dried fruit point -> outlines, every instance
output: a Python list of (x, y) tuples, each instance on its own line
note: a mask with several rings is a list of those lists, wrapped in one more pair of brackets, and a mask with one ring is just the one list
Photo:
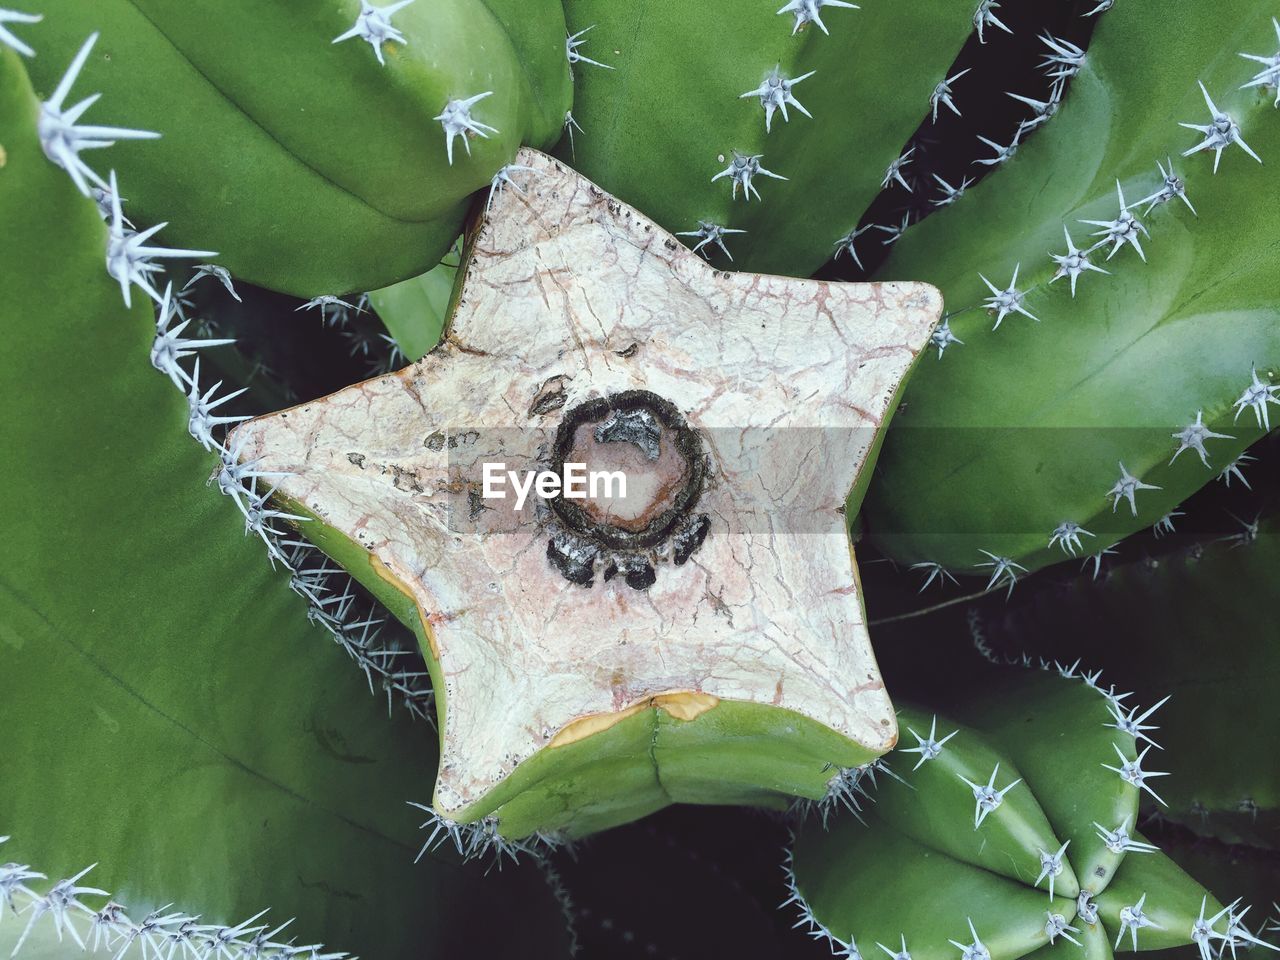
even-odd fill
[(547, 547), (548, 558), (568, 581), (592, 587), (597, 566), (602, 566), (604, 583), (619, 575), (633, 589), (647, 589), (657, 578), (650, 555), (668, 559), (675, 566), (683, 565), (705, 540), (711, 521), (707, 514), (695, 512), (705, 479), (706, 457), (699, 434), (688, 427), (676, 406), (649, 391), (634, 390), (586, 401), (566, 412), (556, 432), (551, 467), (555, 473), (566, 476), (567, 464), (583, 464), (585, 473), (604, 473), (625, 477), (632, 494), (620, 497), (598, 496), (588, 490), (580, 505), (565, 496), (552, 498), (544, 521), (550, 531)]
[[(825, 797), (832, 768), (857, 768), (892, 746), (897, 731), (867, 637), (843, 510), (906, 371), (927, 343), (942, 304), (928, 286), (839, 284), (718, 272), (640, 215), (553, 160), (526, 149), (517, 161), (535, 171), (523, 193), (503, 192), (473, 230), (445, 339), (416, 365), (238, 428), (234, 441), (256, 470), (289, 474), (277, 486), (283, 510), (317, 518), (303, 529), (418, 630), (437, 688), (443, 754), (432, 808), (439, 817), (464, 825), (494, 815), (502, 837), (582, 833), (683, 798), (781, 803), (786, 795)], [(750, 731), (752, 756), (777, 758), (764, 783), (731, 744)], [(626, 481), (572, 493), (570, 479), (577, 475)]]

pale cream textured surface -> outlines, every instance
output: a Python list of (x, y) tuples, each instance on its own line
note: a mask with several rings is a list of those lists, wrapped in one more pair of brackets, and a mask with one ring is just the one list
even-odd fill
[[(790, 708), (878, 751), (891, 746), (897, 727), (871, 651), (841, 507), (865, 458), (873, 430), (881, 422), (896, 387), (941, 313), (939, 292), (924, 284), (840, 284), (716, 271), (657, 226), (556, 161), (527, 149), (516, 160), (538, 172), (518, 175), (526, 193), (504, 190), (476, 236), (460, 302), (444, 342), (420, 362), (317, 401), (245, 424), (244, 459), (262, 458), (264, 469), (294, 472), (280, 489), (369, 550), (413, 591), (433, 630), (446, 683), (442, 757), (434, 804), (444, 815), (474, 803), (575, 718), (620, 709), (663, 691), (693, 691)], [(564, 376), (569, 408), (585, 399), (642, 387), (672, 401), (703, 436), (711, 459), (708, 485), (696, 509), (713, 517), (709, 538), (684, 566), (660, 565), (655, 585), (639, 593), (617, 579), (588, 588), (567, 583), (546, 559), (546, 536), (527, 511), (516, 532), (469, 533), (449, 524), (448, 449), (427, 441), (437, 431), (512, 427), (500, 437), (481, 432), (480, 456), (514, 463), (535, 452), (537, 427), (554, 430), (564, 410), (530, 416), (530, 404), (545, 382)], [(779, 507), (776, 521), (761, 504)]]

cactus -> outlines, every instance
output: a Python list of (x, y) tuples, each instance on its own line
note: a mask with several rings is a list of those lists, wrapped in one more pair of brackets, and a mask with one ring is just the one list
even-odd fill
[[(822, 796), (832, 764), (855, 767), (888, 748), (894, 733), (865, 636), (841, 509), (852, 479), (820, 469), (828, 449), (860, 461), (938, 314), (931, 290), (910, 283), (864, 288), (716, 273), (639, 215), (547, 157), (525, 150), (517, 159), (533, 171), (524, 196), (504, 192), (471, 230), (443, 341), (419, 365), (239, 427), (232, 442), (242, 459), (288, 475), (277, 488), (289, 513), (316, 518), (305, 532), (418, 633), (439, 697), (444, 754), (433, 805), (444, 830), (485, 823), (509, 841), (547, 833), (576, 837), (643, 815), (676, 799), (785, 806), (791, 795)], [(594, 438), (623, 415), (656, 424), (652, 460), (680, 497), (635, 531), (552, 512), (515, 509), (484, 499), (480, 462), (526, 467), (546, 465), (552, 448), (590, 426)], [(769, 641), (742, 660), (736, 606)], [(720, 355), (722, 370), (689, 381), (671, 372), (712, 353)], [(609, 671), (556, 666), (565, 658), (616, 661)], [(633, 289), (664, 300), (657, 314), (626, 294)], [(771, 329), (772, 346), (764, 353), (757, 327)], [(795, 462), (820, 470), (794, 480)], [(753, 347), (732, 331), (747, 328), (756, 339)], [(786, 312), (790, 332), (770, 323)]]
[[(1242, 896), (1243, 902), (1258, 904), (1261, 911), (1257, 917), (1250, 915), (1252, 924), (1264, 930), (1268, 940), (1275, 940), (1274, 934), (1280, 931), (1280, 909), (1275, 902), (1276, 878), (1280, 873), (1280, 852), (1245, 846), (1230, 846), (1195, 836), (1174, 828), (1162, 830), (1162, 847), (1180, 867), (1192, 874), (1221, 899)], [(1269, 903), (1271, 907), (1269, 913), (1264, 910)]]
[(193, 956), (401, 956), (477, 949), (494, 956), (524, 955), (529, 943), (552, 954), (567, 943), (556, 903), (538, 875), (513, 872), (487, 880), (446, 851), (426, 854), (416, 866), (415, 815), (404, 801), (430, 794), (435, 743), (430, 727), (367, 696), (364, 679), (307, 619), (287, 576), (269, 566), (244, 528), (267, 478), (251, 468), (209, 475), (220, 463), (188, 436), (189, 404), (156, 364), (190, 379), (196, 355), (212, 349), (175, 325), (158, 332), (150, 304), (138, 297), (128, 309), (102, 266), (109, 236), (92, 203), (43, 155), (36, 132), (37, 102), (16, 54), (0, 47), (0, 222), (0, 256), (9, 271), (0, 316), (9, 344), (0, 355), (0, 377), (26, 387), (9, 395), (0, 425), (4, 574), (0, 581), (0, 689), (5, 731), (0, 766), (0, 956), (63, 957), (82, 944), (116, 957)]
[(1126, 535), (1158, 523), (1198, 488), (1242, 465), (1241, 453), (1271, 426), (1280, 387), (1280, 337), (1269, 243), (1278, 210), (1271, 159), (1280, 154), (1280, 125), (1275, 108), (1275, 6), (1254, 0), (1231, 0), (1207, 17), (1121, 3), (1102, 18), (1057, 117), (965, 198), (905, 233), (880, 277), (926, 277), (942, 288), (949, 313), (935, 335), (938, 357), (915, 375), (884, 451), (865, 513), (868, 535), (897, 560), (986, 575), (994, 587), (1056, 560), (1103, 551)]
[(815, 821), (801, 831), (793, 852), (793, 897), (815, 932), (852, 957), (878, 951), (925, 960), (964, 956), (1012, 958), (1081, 948), (1088, 957), (1107, 957), (1114, 951), (1197, 945), (1205, 957), (1258, 940), (1242, 923), (1239, 903), (1225, 908), (1136, 830), (1139, 794), (1154, 796), (1158, 773), (1151, 769), (1148, 729), (1117, 720), (1116, 709), (1130, 709), (1129, 695), (1099, 688), (1097, 674), (1077, 674), (1075, 664), (993, 680), (956, 703), (953, 715), (903, 707), (899, 719), (914, 745), (898, 747), (879, 772), (863, 771), (859, 784), (870, 800), (859, 804), (867, 822), (840, 815), (825, 833)]
[(451, 251), (439, 264), (424, 274), (368, 294), (371, 305), (385, 325), (403, 360), (417, 361), (437, 345), (442, 334), (450, 309), (454, 283), (461, 258), (460, 252)]
[[(1280, 738), (1280, 721), (1271, 702), (1274, 678), (1280, 670), (1280, 651), (1254, 619), (1256, 609), (1273, 609), (1278, 599), (1275, 572), (1280, 561), (1280, 525), (1274, 516), (1239, 525), (1227, 515), (1232, 530), (1208, 543), (1193, 542), (1149, 562), (1139, 561), (1115, 567), (1104, 581), (1085, 578), (1068, 589), (1018, 603), (1004, 617), (988, 619), (986, 635), (997, 650), (1012, 646), (1018, 637), (1034, 637), (1033, 655), (1107, 657), (1111, 677), (1148, 703), (1168, 694), (1171, 701), (1161, 709), (1159, 742), (1166, 750), (1170, 773), (1159, 816), (1225, 842), (1280, 848), (1280, 772), (1275, 764), (1257, 761), (1258, 746)], [(1116, 630), (1125, 640), (1121, 650), (1104, 649), (1110, 644), (1102, 630)]]
[[(0, 705), (0, 956), (178, 958), (655, 955), (664, 949), (789, 957), (809, 948), (912, 960), (1052, 960), (1051, 952), (1178, 948), (1207, 960), (1277, 948), (1266, 909), (1280, 795), (1264, 753), (1275, 726), (1266, 617), (1276, 522), (1257, 514), (1183, 552), (1206, 511), (1269, 488), (1264, 436), (1280, 403), (1273, 232), (1280, 23), (1262, 0), (1225, 0), (1208, 15), (1186, 3), (830, 0), (623, 4), (581, 0), (297, 0), (65, 0), (42, 11), (0, 9), (0, 253), (6, 279), (0, 376), (15, 389), (0, 426)], [(529, 514), (485, 502), (480, 465), (560, 469), (577, 456), (641, 473), (645, 511), (565, 504), (537, 490)], [(893, 591), (952, 584), (979, 573), (989, 593), (882, 619), (873, 615)], [(815, 939), (787, 929), (772, 839), (793, 825), (787, 891)], [(862, 582), (848, 531), (861, 554), (908, 564), (922, 579), (910, 585), (886, 564)], [(1093, 569), (1049, 572), (1016, 590), (1023, 575), (1072, 555)], [(673, 804), (700, 805), (591, 839)], [(873, 478), (886, 423), (903, 412)]]
[[(469, 194), (486, 184), (524, 142), (545, 145), (557, 140), (571, 92), (562, 44), (563, 14), (555, 0), (467, 0), (399, 2), (378, 8), (359, 0), (320, 4), (263, 4), (248, 0), (195, 4), (179, 0), (72, 0), (28, 31), (40, 53), (29, 64), (37, 91), (64, 115), (81, 98), (100, 93), (103, 99), (70, 125), (124, 119), (156, 142), (126, 140), (139, 132), (108, 132), (121, 189), (140, 225), (167, 222), (171, 242), (217, 252), (218, 262), (239, 278), (306, 297), (372, 289), (421, 273), (438, 261), (459, 231)], [(108, 178), (83, 139), (59, 155), (85, 191), (106, 192)], [(46, 149), (55, 149), (52, 123), (45, 135)], [(59, 98), (58, 84), (70, 78), (70, 90)]]
[[(906, 181), (912, 157), (903, 147), (933, 103), (956, 109), (948, 87), (949, 67), (974, 24), (970, 0), (922, 0), (908, 4), (869, 0), (860, 6), (829, 0), (796, 0), (774, 13), (765, 5), (716, 0), (692, 4), (670, 0), (641, 7), (602, 0), (576, 0), (566, 6), (569, 28), (608, 69), (588, 64), (575, 69), (574, 136), (558, 154), (609, 191), (642, 210), (704, 254), (729, 268), (801, 276), (811, 274), (839, 249), (854, 257), (859, 215), (886, 183)], [(622, 99), (629, 105), (623, 120), (616, 111)]]

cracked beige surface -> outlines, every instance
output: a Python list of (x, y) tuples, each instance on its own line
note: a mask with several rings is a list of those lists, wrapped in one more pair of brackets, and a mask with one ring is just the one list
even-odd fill
[[(372, 553), (426, 610), (445, 683), (441, 765), (434, 804), (444, 816), (476, 802), (576, 718), (618, 711), (657, 694), (685, 691), (790, 708), (876, 751), (890, 747), (897, 727), (870, 648), (842, 507), (901, 379), (941, 314), (941, 295), (924, 284), (840, 284), (716, 271), (644, 217), (542, 153), (524, 150), (516, 161), (536, 169), (499, 196), (476, 233), (458, 306), (443, 344), (411, 367), (242, 426), (245, 459), (261, 458), (264, 470), (292, 472), (279, 489)], [(674, 403), (704, 441), (709, 475), (696, 510), (712, 518), (708, 538), (684, 565), (658, 560), (656, 583), (636, 591), (617, 578), (586, 588), (566, 581), (546, 558), (547, 533), (531, 511), (485, 510), (473, 525), (460, 479), (474, 479), (473, 466), (486, 459), (526, 465), (536, 460), (564, 413), (583, 400), (645, 388)], [(547, 409), (546, 396), (563, 389), (565, 404)]]

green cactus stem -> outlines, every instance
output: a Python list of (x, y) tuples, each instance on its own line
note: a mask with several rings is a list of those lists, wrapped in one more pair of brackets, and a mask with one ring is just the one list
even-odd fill
[(810, 820), (798, 835), (789, 869), (794, 901), (814, 933), (848, 956), (950, 960), (958, 949), (969, 960), (1009, 960), (1053, 951), (1103, 959), (1118, 951), (1198, 944), (1207, 960), (1223, 948), (1247, 944), (1255, 935), (1244, 928), (1238, 903), (1227, 909), (1135, 830), (1139, 796), (1155, 773), (1141, 767), (1146, 747), (1113, 720), (1113, 707), (1129, 695), (1102, 690), (1072, 665), (1039, 672), (1010, 668), (995, 669), (988, 685), (969, 690), (952, 716), (903, 707), (899, 721), (915, 745), (892, 752), (865, 809), (866, 823), (840, 815), (826, 829)]
[[(692, 4), (668, 0), (642, 7), (603, 0), (577, 0), (566, 8), (570, 31), (589, 29), (590, 48), (613, 69), (586, 66), (576, 71), (573, 117), (580, 128), (559, 154), (601, 186), (644, 211), (708, 257), (731, 269), (809, 276), (838, 250), (856, 258), (855, 233), (860, 215), (885, 183), (905, 183), (912, 155), (901, 152), (922, 119), (943, 97), (956, 109), (963, 80), (947, 72), (973, 25), (971, 0), (921, 0), (908, 4), (869, 0), (856, 9), (852, 4), (796, 0), (775, 12), (766, 5), (714, 0)], [(626, 100), (625, 118), (619, 118), (618, 104)]]
[[(557, 140), (571, 93), (563, 46), (564, 15), (555, 0), (455, 0), (374, 7), (354, 0), (323, 4), (264, 4), (249, 0), (192, 3), (185, 0), (72, 0), (29, 31), (40, 55), (31, 60), (32, 77), (42, 98), (51, 95), (86, 36), (102, 34), (75, 79), (75, 98), (101, 93), (92, 115), (163, 135), (154, 143), (119, 142), (111, 157), (132, 216), (142, 225), (167, 221), (174, 243), (218, 251), (217, 263), (250, 282), (306, 297), (370, 290), (421, 273), (439, 260), (459, 230), (469, 194), (485, 185), (523, 142), (547, 145)], [(96, 187), (105, 188), (107, 171), (94, 166)]]
[(431, 790), (434, 732), (402, 711), (390, 720), (341, 651), (305, 620), (305, 605), (246, 532), (248, 489), (222, 496), (223, 464), (188, 436), (189, 404), (155, 361), (193, 373), (192, 356), (174, 357), (144, 297), (126, 309), (104, 263), (109, 234), (93, 204), (40, 149), (37, 101), (16, 53), (0, 46), (0, 259), (6, 267), (0, 378), (27, 387), (8, 396), (0, 427), (0, 523), (0, 699), (4, 704), (4, 742), (0, 761), (0, 954), (26, 960), (79, 956), (81, 942), (100, 955), (143, 960), (172, 953), (240, 960), (268, 955), (308, 957), (458, 955), (474, 949), (491, 956), (554, 955), (568, 944), (559, 909), (540, 876), (512, 870), (486, 879), (446, 851), (412, 864), (418, 845), (409, 798)]
[[(1172, 698), (1160, 711), (1160, 732), (1153, 737), (1164, 747), (1171, 775), (1160, 791), (1167, 803), (1159, 815), (1193, 831), (1228, 843), (1280, 848), (1280, 768), (1261, 759), (1260, 746), (1280, 739), (1280, 725), (1272, 702), (1274, 679), (1280, 671), (1280, 650), (1256, 621), (1257, 611), (1272, 609), (1279, 600), (1275, 572), (1280, 564), (1280, 524), (1274, 516), (1239, 523), (1224, 515), (1228, 532), (1206, 543), (1193, 543), (1151, 561), (1136, 561), (1114, 567), (1104, 581), (1082, 578), (1068, 589), (1013, 605), (1006, 618), (991, 619), (987, 633), (996, 650), (1007, 648), (1023, 637), (1035, 637), (1034, 654), (1106, 659), (1109, 675), (1143, 703), (1167, 694)], [(1108, 636), (1123, 636), (1123, 645), (1101, 641), (1104, 627)]]
[(450, 309), (461, 252), (452, 249), (442, 262), (424, 274), (369, 293), (370, 303), (399, 348), (403, 359), (414, 363), (436, 346), (443, 332)]
[(1274, 5), (1256, 0), (1228, 0), (1208, 16), (1190, 6), (1118, 5), (1100, 22), (1056, 119), (968, 195), (905, 233), (880, 276), (928, 278), (944, 291), (948, 314), (935, 336), (938, 358), (918, 368), (889, 438), (865, 510), (869, 537), (896, 560), (991, 576), (990, 558), (1004, 561), (997, 582), (1072, 556), (1093, 554), (1170, 514), (1187, 496), (1231, 469), (1246, 448), (1270, 428), (1280, 400), (1280, 342), (1271, 241), (1278, 212), (1274, 158), (1280, 157), (1280, 122), (1272, 75), (1244, 56), (1275, 51)]

